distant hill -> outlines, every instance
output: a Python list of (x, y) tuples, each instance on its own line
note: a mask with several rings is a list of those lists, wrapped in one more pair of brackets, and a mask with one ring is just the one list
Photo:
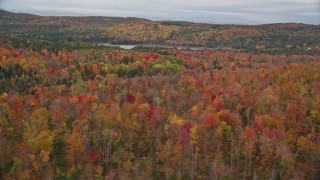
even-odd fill
[(289, 50), (318, 50), (320, 45), (320, 25), (312, 25), (291, 23), (279, 24), (253, 25), (235, 25), (225, 24), (221, 25), (215, 24), (196, 23), (176, 21), (153, 21), (145, 19), (128, 17), (130, 18), (92, 16), (82, 17), (58, 16), (41, 16), (29, 14), (15, 13), (0, 10), (0, 29), (1, 43), (6, 45), (10, 43), (19, 47), (23, 45), (26, 40), (34, 42), (39, 41), (48, 43), (69, 42), (76, 42), (93, 43), (108, 42), (126, 44), (156, 44), (173, 45), (198, 46), (216, 48), (248, 49)]

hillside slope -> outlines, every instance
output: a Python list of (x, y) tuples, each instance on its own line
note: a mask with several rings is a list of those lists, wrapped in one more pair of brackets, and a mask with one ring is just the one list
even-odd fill
[(27, 41), (24, 40), (34, 41), (57, 42), (108, 42), (126, 44), (159, 44), (172, 45), (199, 46), (215, 48), (250, 49), (299, 50), (319, 50), (320, 38), (320, 25), (312, 25), (288, 23), (284, 24), (248, 25), (220, 25), (197, 23), (174, 21), (154, 21), (138, 18), (100, 17), (95, 16), (83, 17), (55, 16), (39, 16), (28, 14), (13, 13), (1, 10), (0, 13), (0, 34), (3, 44), (16, 44), (16, 48)]

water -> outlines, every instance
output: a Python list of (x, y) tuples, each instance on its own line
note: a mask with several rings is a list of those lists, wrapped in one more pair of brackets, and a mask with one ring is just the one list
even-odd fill
[(184, 46), (174, 46), (164, 45), (152, 44), (136, 45), (119, 45), (108, 43), (99, 43), (98, 45), (114, 47), (119, 47), (123, 49), (130, 50), (134, 48), (135, 47), (140, 46), (147, 47), (164, 48), (169, 48), (186, 49), (200, 51), (209, 49), (211, 48), (201, 47)]
[(104, 46), (115, 47), (119, 47), (123, 49), (129, 50), (134, 48), (135, 47), (139, 45), (117, 45), (109, 43), (100, 43), (97, 45), (102, 46), (100, 45)]

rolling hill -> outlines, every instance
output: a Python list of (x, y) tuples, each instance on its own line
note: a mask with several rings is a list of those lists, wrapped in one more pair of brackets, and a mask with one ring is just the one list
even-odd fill
[(175, 21), (152, 21), (145, 19), (138, 18), (102, 17), (95, 16), (81, 17), (57, 16), (39, 16), (30, 14), (12, 13), (0, 9), (0, 31), (1, 43), (5, 45), (10, 45), (14, 47), (29, 47), (37, 49), (37, 44), (43, 46), (52, 43), (60, 44), (73, 43), (93, 43), (110, 42), (116, 44), (155, 44), (170, 45), (191, 46), (206, 47), (222, 49), (272, 50), (299, 51), (306, 51), (319, 52), (320, 36), (320, 25), (294, 24), (296, 23), (255, 25), (222, 25), (198, 23)]

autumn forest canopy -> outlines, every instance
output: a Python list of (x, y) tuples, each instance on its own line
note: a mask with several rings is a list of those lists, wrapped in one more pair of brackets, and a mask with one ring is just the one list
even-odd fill
[[(135, 18), (97, 17), (47, 17), (28, 14), (17, 14), (0, 10), (0, 179), (255, 179), (320, 179), (320, 26), (293, 23), (260, 25), (220, 25), (167, 21), (153, 21)], [(157, 44), (173, 46), (168, 48), (138, 46), (131, 50), (114, 47), (99, 46), (98, 43), (128, 44)], [(176, 48), (178, 46), (209, 48), (199, 51)]]

